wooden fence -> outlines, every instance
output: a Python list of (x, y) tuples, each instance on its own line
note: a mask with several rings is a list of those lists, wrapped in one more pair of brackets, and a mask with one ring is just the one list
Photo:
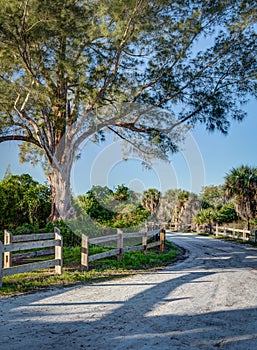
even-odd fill
[(257, 242), (257, 231), (251, 231), (242, 229), (238, 229), (226, 227), (224, 227), (216, 225), (215, 231), (215, 235), (218, 237), (219, 236), (230, 237), (228, 238), (239, 239), (244, 241), (248, 241)]
[[(161, 228), (150, 231), (139, 232), (129, 233), (125, 233), (118, 229), (116, 234), (107, 236), (103, 236), (94, 238), (89, 238), (82, 234), (82, 243), (81, 264), (85, 269), (89, 269), (89, 263), (93, 261), (116, 255), (117, 256), (117, 260), (121, 260), (123, 253), (127, 252), (140, 250), (144, 252), (151, 248), (158, 246), (160, 247), (160, 251), (163, 252), (165, 247), (165, 230)], [(116, 248), (105, 252), (89, 256), (89, 245), (91, 244), (95, 245), (105, 243), (107, 242), (115, 242)], [(130, 247), (124, 247), (124, 239), (139, 238), (141, 237), (143, 244)], [(155, 241), (148, 243), (148, 240), (155, 237)]]
[[(30, 234), (26, 235), (13, 235), (9, 232), (5, 230), (4, 237), (4, 245), (0, 240), (0, 288), (2, 285), (2, 276), (9, 276), (15, 274), (33, 271), (45, 268), (55, 267), (55, 272), (58, 274), (62, 274), (63, 258), (62, 254), (63, 240), (59, 229), (55, 227), (54, 229), (54, 233)], [(54, 247), (55, 258), (53, 259), (30, 263), (24, 264), (25, 265), (12, 266), (12, 252), (18, 252), (33, 249), (49, 248), (47, 247)], [(1, 261), (3, 256), (3, 262)]]

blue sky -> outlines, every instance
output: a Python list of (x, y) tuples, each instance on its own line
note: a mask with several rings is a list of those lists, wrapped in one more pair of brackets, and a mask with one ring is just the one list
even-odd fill
[[(150, 187), (158, 188), (163, 193), (170, 188), (182, 188), (196, 193), (200, 192), (202, 186), (222, 184), (226, 173), (232, 168), (245, 164), (257, 167), (257, 101), (252, 100), (245, 108), (249, 114), (242, 123), (233, 122), (227, 136), (217, 133), (208, 133), (203, 126), (198, 126), (190, 132), (180, 152), (170, 157), (170, 163), (155, 161), (151, 170), (144, 169), (140, 160), (132, 157), (125, 162), (122, 158), (121, 144), (110, 141), (101, 145), (93, 145), (88, 143), (81, 148), (81, 158), (74, 164), (71, 183), (74, 194), (80, 194), (86, 192), (94, 184), (106, 185), (111, 188), (123, 183), (136, 191), (141, 192)], [(35, 167), (28, 164), (20, 164), (18, 157), (18, 145), (12, 141), (0, 144), (1, 161), (0, 166), (0, 179), (2, 179), (9, 163), (13, 174), (29, 173), (33, 178), (42, 183), (46, 180), (40, 165)]]

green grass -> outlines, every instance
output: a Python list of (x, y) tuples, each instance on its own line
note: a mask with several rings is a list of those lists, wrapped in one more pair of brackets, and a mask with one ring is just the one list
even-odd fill
[[(53, 269), (49, 269), (3, 277), (3, 285), (0, 291), (0, 297), (16, 295), (23, 293), (35, 291), (53, 287), (71, 286), (77, 284), (90, 284), (101, 281), (119, 278), (127, 276), (145, 271), (163, 267), (173, 262), (176, 258), (178, 254), (178, 250), (170, 243), (166, 241), (166, 248), (164, 253), (160, 253), (158, 249), (151, 249), (144, 254), (139, 251), (124, 253), (122, 261), (117, 261), (115, 256), (90, 263), (90, 267), (89, 271), (82, 270), (80, 266), (80, 261), (81, 247), (64, 248), (64, 268), (61, 276), (55, 274)], [(111, 249), (95, 246), (90, 247), (90, 254), (95, 254)]]

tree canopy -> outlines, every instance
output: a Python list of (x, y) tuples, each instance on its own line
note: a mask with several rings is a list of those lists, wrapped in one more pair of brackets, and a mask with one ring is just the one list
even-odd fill
[(72, 215), (70, 184), (70, 173), (79, 145), (87, 138), (103, 140), (106, 132), (111, 132), (128, 141), (129, 146), (141, 154), (167, 158), (167, 154), (178, 150), (178, 143), (183, 135), (182, 124), (194, 125), (198, 122), (205, 124), (208, 130), (217, 129), (226, 133), (231, 119), (242, 120), (245, 115), (240, 106), (252, 94), (256, 94), (256, 0), (210, 1), (191, 0), (186, 2), (179, 0), (132, 0), (125, 2), (118, 0), (95, 0), (91, 1), (75, 0), (0, 0), (0, 142), (13, 140), (24, 141), (20, 146), (22, 160), (33, 162), (39, 160), (45, 163), (51, 187), (52, 217), (64, 217)]

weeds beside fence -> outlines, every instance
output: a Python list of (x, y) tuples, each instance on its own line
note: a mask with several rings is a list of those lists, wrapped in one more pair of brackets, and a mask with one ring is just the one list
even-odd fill
[[(82, 234), (82, 243), (81, 264), (83, 268), (88, 269), (89, 267), (89, 263), (93, 261), (116, 255), (118, 260), (122, 260), (123, 253), (128, 252), (140, 250), (144, 252), (151, 248), (159, 246), (162, 253), (164, 251), (165, 243), (165, 230), (159, 228), (151, 231), (135, 232), (129, 233), (125, 233), (118, 229), (116, 234), (107, 236), (103, 236), (94, 238), (89, 238)], [(106, 243), (108, 242), (114, 242), (116, 248), (105, 252), (89, 256), (89, 245), (92, 244), (94, 245)], [(124, 240), (132, 238), (141, 238), (141, 244), (129, 247), (124, 246)], [(151, 240), (151, 242), (147, 241)]]

